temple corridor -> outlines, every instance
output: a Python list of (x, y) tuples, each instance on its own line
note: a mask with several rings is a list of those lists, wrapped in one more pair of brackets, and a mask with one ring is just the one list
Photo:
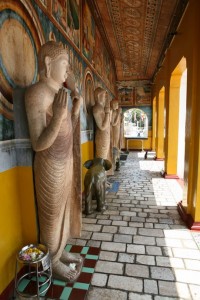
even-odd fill
[[(0, 228), (0, 300), (26, 299), (71, 300), (200, 300), (200, 58), (199, 19), (200, 1), (194, 0), (8, 0), (0, 2), (0, 200), (1, 207)], [(104, 206), (105, 184), (107, 178), (110, 185), (106, 191), (106, 211), (97, 212), (95, 199), (92, 214), (85, 215), (85, 198), (95, 196), (99, 199), (99, 210)], [(36, 256), (20, 261), (21, 257), (30, 248)], [(41, 246), (45, 248), (41, 261), (35, 259)], [(84, 259), (72, 259), (71, 253), (81, 254)], [(97, 166), (90, 178), (87, 173)], [(114, 171), (120, 161), (120, 171)], [(18, 259), (21, 265), (17, 268)], [(13, 295), (14, 289), (18, 296)]]
[(109, 179), (120, 183), (118, 192), (108, 192), (107, 197), (108, 210), (103, 213), (96, 213), (83, 218), (82, 239), (73, 239), (68, 242), (76, 245), (101, 247), (100, 255), (96, 265), (91, 287), (88, 294), (87, 300), (117, 299), (152, 300), (186, 299), (195, 300), (199, 299), (200, 291), (200, 245), (199, 234), (188, 230), (177, 212), (177, 202), (181, 199), (182, 189), (179, 183), (174, 179), (165, 179), (159, 174), (163, 167), (163, 162), (153, 160), (154, 153), (149, 152), (147, 160), (144, 159), (144, 152), (130, 152), (126, 162), (122, 162), (121, 170)]
[[(145, 152), (135, 152), (129, 152), (126, 160), (121, 162), (120, 171), (115, 171), (114, 176), (107, 177), (112, 184), (106, 196), (107, 210), (102, 213), (96, 212), (96, 205), (93, 199), (94, 213), (87, 216), (83, 215), (83, 224), (81, 238), (68, 240), (68, 247), (83, 247), (83, 249), (99, 249), (99, 254), (96, 258), (96, 265), (93, 270), (84, 266), (82, 276), (74, 285), (65, 286), (65, 282), (54, 280), (49, 291), (39, 299), (57, 299), (64, 300), (68, 299), (107, 300), (115, 299), (122, 300), (172, 300), (177, 299), (199, 300), (200, 290), (200, 233), (188, 229), (181, 219), (177, 210), (177, 204), (182, 198), (182, 187), (176, 179), (164, 179), (161, 174), (163, 169), (163, 161), (154, 160), (155, 152), (148, 152), (147, 159), (143, 159)], [(86, 287), (90, 289), (86, 293), (86, 299), (82, 296), (80, 291)], [(70, 294), (77, 285), (78, 293), (75, 297)], [(81, 281), (86, 282), (91, 277), (91, 285), (77, 283)], [(28, 299), (19, 296), (19, 300)], [(36, 299), (28, 297), (29, 300)], [(26, 284), (20, 287), (25, 288)]]

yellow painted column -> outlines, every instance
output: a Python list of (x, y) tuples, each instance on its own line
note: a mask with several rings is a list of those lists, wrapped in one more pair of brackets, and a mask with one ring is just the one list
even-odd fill
[(193, 63), (192, 68), (193, 66), (192, 79), (192, 86), (191, 84), (192, 90), (191, 94), (192, 96), (192, 111), (191, 134), (191, 139), (190, 143), (191, 147), (191, 155), (190, 153), (191, 158), (190, 160), (191, 164), (189, 172), (188, 197), (188, 204), (187, 213), (191, 215), (193, 219), (194, 223), (193, 224), (192, 229), (196, 229), (200, 231), (200, 100), (199, 102), (200, 96), (200, 61), (199, 57), (200, 45), (200, 41), (197, 37), (199, 32), (198, 30), (200, 23), (196, 7), (195, 11), (197, 15), (195, 19), (196, 37), (195, 42), (196, 40), (196, 46), (193, 50)]
[(199, 100), (200, 92), (200, 88), (198, 83), (200, 79), (199, 70), (198, 72), (196, 68), (194, 71), (193, 83), (192, 88), (192, 117), (191, 128), (190, 155), (190, 159), (188, 179), (188, 183), (187, 204), (186, 211), (189, 216), (191, 216), (194, 223), (191, 228), (195, 230), (194, 226), (197, 226), (200, 231), (200, 225), (197, 225), (197, 223), (200, 223), (200, 124), (199, 120), (200, 112), (200, 105)]
[(157, 118), (156, 137), (156, 155), (157, 159), (164, 159), (164, 93), (164, 88), (162, 88), (159, 93), (159, 96), (157, 100)]
[(171, 176), (176, 177), (177, 175), (177, 167), (178, 145), (178, 134), (179, 108), (180, 86), (181, 74), (172, 74), (170, 85), (169, 98), (169, 102), (167, 118), (168, 118), (167, 127), (168, 125), (166, 132), (167, 132), (166, 137), (167, 141), (166, 142), (167, 151), (165, 152), (167, 153), (165, 161), (165, 171), (168, 176)]
[[(195, 207), (195, 212), (194, 221), (196, 222), (200, 222), (200, 103), (199, 99), (200, 95), (200, 84), (199, 86), (200, 78), (200, 61), (199, 56), (200, 46), (200, 42), (198, 39), (197, 41), (198, 45), (196, 49), (196, 53), (195, 57), (198, 58), (196, 73), (196, 119), (196, 127), (195, 125), (196, 131), (196, 143), (195, 147), (198, 149), (196, 149), (197, 161), (197, 165), (196, 163), (197, 168), (194, 168), (197, 170), (196, 179), (197, 186), (196, 187), (196, 203), (194, 203)], [(198, 23), (200, 26), (200, 22), (198, 17)]]
[[(194, 203), (194, 217), (193, 215), (194, 222), (200, 222), (200, 135), (199, 133), (198, 150), (198, 160), (197, 169), (196, 186), (196, 195)], [(200, 227), (199, 225), (199, 229), (200, 231)], [(200, 134), (200, 131), (199, 132)]]
[(156, 98), (153, 99), (152, 108), (152, 150), (156, 150), (156, 127), (157, 119), (156, 104)]

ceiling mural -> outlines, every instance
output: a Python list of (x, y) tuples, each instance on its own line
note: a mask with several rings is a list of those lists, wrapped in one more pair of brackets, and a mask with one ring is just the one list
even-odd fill
[[(104, 35), (104, 40), (114, 60), (116, 69), (118, 89), (127, 88), (131, 88), (144, 86), (143, 91), (149, 90), (154, 78), (162, 63), (166, 51), (174, 35), (177, 34), (176, 30), (182, 15), (187, 5), (188, 0), (100, 0), (88, 0), (89, 5), (91, 6), (94, 12), (94, 16), (99, 24), (99, 28), (102, 28), (100, 33)], [(136, 99), (139, 99), (138, 92), (136, 92)], [(146, 102), (148, 102), (147, 98), (145, 93)]]

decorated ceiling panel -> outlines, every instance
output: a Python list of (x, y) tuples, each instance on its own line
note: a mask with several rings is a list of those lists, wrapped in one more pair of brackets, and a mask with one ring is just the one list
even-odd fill
[(177, 27), (188, 1), (186, 0), (100, 0), (88, 0), (89, 4), (96, 13), (96, 19), (102, 29), (103, 34), (115, 62), (118, 85), (120, 89), (126, 86), (127, 88), (149, 84), (152, 82), (162, 62), (166, 50), (176, 32)]

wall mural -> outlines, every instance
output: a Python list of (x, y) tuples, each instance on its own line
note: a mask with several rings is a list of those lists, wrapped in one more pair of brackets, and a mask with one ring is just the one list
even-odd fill
[(151, 85), (143, 84), (144, 85), (141, 84), (140, 86), (128, 87), (120, 87), (118, 90), (118, 92), (119, 102), (121, 106), (138, 106), (145, 105), (143, 106), (150, 105), (151, 107)]
[(115, 91), (114, 85), (115, 83), (115, 78), (113, 65), (107, 50), (102, 39), (99, 31), (95, 23), (89, 7), (86, 0), (84, 0), (83, 3), (83, 29), (82, 46), (82, 50), (84, 55), (95, 69), (99, 75), (103, 78), (108, 88), (114, 93)]
[(82, 12), (83, 18), (83, 34), (82, 41), (83, 53), (85, 56), (89, 61), (92, 65), (94, 63), (93, 59), (93, 55), (95, 42), (95, 23), (92, 15), (86, 0), (84, 0), (83, 3), (83, 14)]
[(67, 3), (67, 33), (68, 35), (77, 47), (80, 47), (80, 7), (79, 0), (68, 0)]
[[(24, 87), (35, 82), (37, 78), (37, 50), (42, 42), (41, 37), (41, 28), (36, 28), (35, 21), (35, 12), (26, 10), (22, 4), (14, 6), (12, 1), (0, 2), (0, 25), (1, 29), (0, 34), (0, 79), (1, 84), (0, 87), (0, 141), (14, 139), (13, 106), (13, 100), (12, 95), (13, 89), (20, 87)], [(30, 24), (30, 18), (31, 14), (33, 20)]]
[(103, 73), (103, 44), (101, 36), (99, 31), (97, 27), (96, 28), (95, 35), (95, 39), (94, 56), (94, 65), (96, 70), (101, 77)]
[(111, 71), (111, 61), (109, 57), (107, 49), (104, 46), (103, 57), (103, 76), (105, 80), (106, 84), (108, 84), (109, 86), (110, 80), (111, 79), (113, 78), (110, 77)]
[[(23, 135), (23, 128), (20, 128), (20, 133), (19, 135), (17, 123), (13, 119), (21, 118), (19, 110), (24, 103), (24, 96), (25, 87), (37, 81), (37, 53), (39, 48), (45, 41), (54, 40), (62, 42), (69, 52), (70, 63), (75, 76), (79, 91), (82, 95), (85, 101), (81, 111), (81, 127), (82, 131), (87, 130), (92, 131), (92, 124), (85, 113), (84, 106), (88, 110), (88, 101), (92, 101), (92, 90), (99, 86), (105, 88), (108, 92), (111, 98), (115, 97), (108, 87), (114, 92), (114, 82), (109, 82), (110, 79), (114, 80), (114, 71), (108, 54), (99, 33), (97, 42), (100, 46), (101, 52), (92, 53), (89, 46), (88, 58), (84, 55), (88, 61), (95, 59), (97, 67), (98, 74), (105, 77), (104, 81), (91, 70), (89, 65), (74, 45), (80, 46), (80, 30), (79, 26), (80, 22), (80, 9), (79, 0), (54, 1), (52, 0), (18, 1), (17, 3), (13, 0), (9, 0), (5, 2), (0, 2), (0, 23), (1, 27), (0, 36), (0, 51), (1, 55), (0, 60), (0, 155), (0, 172), (17, 165), (28, 165), (31, 163), (30, 156), (30, 145), (27, 135)], [(88, 26), (92, 25), (92, 31), (89, 40), (95, 31), (95, 25), (87, 5), (86, 6), (87, 15), (86, 17)], [(92, 134), (81, 140), (84, 142), (93, 139), (93, 135)], [(66, 38), (68, 31), (68, 38), (71, 31), (71, 39), (74, 44), (69, 42)], [(66, 14), (66, 24), (60, 20)], [(67, 25), (70, 29), (64, 32), (63, 26)], [(84, 77), (90, 69), (90, 76)], [(94, 47), (94, 35), (92, 38)], [(19, 149), (19, 158), (17, 153)], [(88, 17), (90, 20), (88, 24)], [(105, 65), (107, 69), (104, 70)]]
[(14, 138), (14, 130), (13, 113), (13, 104), (8, 101), (3, 95), (1, 91), (0, 93), (0, 141), (10, 140)]
[[(42, 13), (41, 9), (36, 5), (35, 4), (35, 8), (37, 12), (40, 19), (40, 21), (44, 30), (45, 39), (48, 40), (51, 35), (51, 37), (53, 36), (56, 41), (62, 42), (65, 47), (67, 48), (69, 55), (69, 59), (72, 70), (74, 73), (75, 77), (78, 87), (79, 91), (82, 95), (85, 101), (84, 92), (84, 77), (86, 73), (86, 69), (88, 68), (88, 65), (72, 46), (65, 38), (61, 33), (53, 24), (46, 15)], [(84, 113), (85, 102), (82, 111), (81, 120), (81, 129), (83, 130), (87, 130), (88, 124), (87, 126), (87, 121), (86, 116)], [(108, 89), (107, 88), (100, 78), (95, 75), (93, 75), (94, 84), (94, 88), (100, 86), (106, 89)]]
[(138, 87), (135, 88), (135, 97), (136, 105), (151, 105), (151, 86), (145, 85), (144, 86)]
[[(113, 65), (109, 55), (100, 34), (88, 5), (87, 0), (79, 1), (81, 0), (49, 0), (45, 6), (42, 0), (35, 0), (39, 5), (44, 12), (51, 17), (52, 23), (47, 26), (51, 26), (51, 32), (48, 27), (43, 27), (45, 33), (46, 39), (57, 40), (53, 31), (53, 27), (57, 28), (60, 32), (68, 37), (73, 43), (75, 45), (80, 49), (80, 26), (81, 22), (80, 17), (80, 11), (82, 11), (82, 24), (83, 24), (81, 41), (82, 43), (82, 53), (89, 63), (96, 71), (102, 78), (102, 79), (106, 84), (107, 88), (111, 90), (114, 95), (115, 93), (115, 73)], [(47, 29), (49, 32), (48, 38), (46, 34)], [(32, 2), (34, 6), (34, 1), (32, 1)]]
[[(4, 171), (17, 165), (29, 165), (31, 162), (31, 156), (32, 154), (30, 144), (25, 141), (28, 138), (24, 136), (17, 137), (18, 133), (16, 129), (21, 119), (16, 117), (15, 112), (16, 104), (14, 95), (14, 91), (23, 89), (37, 80), (37, 75), (38, 71), (37, 66), (37, 52), (40, 46), (44, 41), (42, 30), (35, 11), (30, 2), (23, 4), (20, 2), (16, 3), (14, 0), (10, 0), (0, 2), (0, 25), (1, 29), (0, 34), (0, 116), (0, 171)], [(24, 107), (24, 98), (17, 97), (18, 106)]]
[(63, 28), (67, 35), (74, 44), (79, 48), (80, 46), (80, 9), (79, 0), (52, 0), (52, 15), (60, 26)]
[(66, 29), (66, 22), (67, 14), (66, 5), (66, 1), (64, 0), (52, 0), (52, 13), (57, 22), (64, 28), (62, 29)]
[(48, 3), (49, 2), (51, 1), (48, 0), (39, 0), (47, 9)]
[(133, 88), (123, 87), (125, 88), (120, 88), (118, 91), (119, 104), (122, 106), (133, 106), (134, 102), (134, 90)]
[(36, 81), (37, 75), (37, 52), (35, 42), (31, 30), (27, 25), (24, 19), (16, 12), (11, 9), (6, 9), (1, 12), (0, 17), (1, 31), (0, 35), (1, 41), (0, 47), (1, 55), (1, 60), (0, 64), (1, 68), (1, 76), (4, 92), (8, 99), (12, 102), (12, 88), (19, 86), (25, 86), (31, 84)]

